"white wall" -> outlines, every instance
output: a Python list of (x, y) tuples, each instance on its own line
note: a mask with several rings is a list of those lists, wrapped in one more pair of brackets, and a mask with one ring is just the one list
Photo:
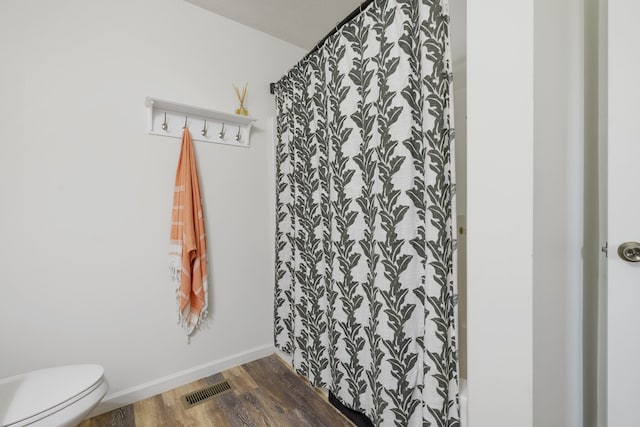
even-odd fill
[(532, 427), (532, 381), (533, 371), (532, 348), (533, 144), (533, 115), (534, 1), (486, 0), (467, 3), (467, 165), (468, 186), (467, 190), (468, 308), (468, 382), (470, 427)]
[(535, 167), (534, 228), (534, 426), (582, 426), (582, 323), (583, 270), (582, 259), (584, 219), (584, 102), (585, 98), (584, 55), (584, 0), (557, 1), (553, 0), (535, 0), (535, 139), (534, 162)]
[[(468, 4), (468, 186), (469, 396), (471, 426), (496, 425), (496, 413), (507, 425), (564, 426), (596, 426), (596, 356), (598, 248), (598, 180), (597, 112), (598, 98), (597, 0), (552, 1), (541, 0), (515, 5), (492, 0)], [(533, 259), (527, 235), (533, 231)], [(533, 212), (532, 223), (527, 222), (526, 208)], [(534, 207), (529, 204), (533, 177)], [(534, 106), (522, 105), (533, 98)], [(527, 63), (533, 51), (533, 64)], [(534, 118), (533, 127), (526, 118)]]
[(573, 0), (562, 2), (551, 0), (535, 0), (535, 132), (534, 267), (534, 424), (541, 426), (594, 426), (596, 419), (597, 332), (598, 266), (599, 251), (598, 236), (598, 49), (597, 0)]
[[(272, 247), (268, 157), (271, 141), (268, 119), (275, 111), (267, 83), (276, 80), (304, 54), (303, 50), (215, 15), (181, 0), (118, 0), (98, 2), (79, 0), (3, 0), (0, 4), (0, 178), (0, 262), (2, 295), (0, 299), (0, 377), (54, 365), (91, 362), (104, 364), (112, 394), (204, 364), (269, 351), (272, 343)], [(251, 115), (260, 118), (252, 133), (252, 147), (247, 149), (195, 142), (205, 206), (211, 280), (211, 311), (204, 330), (196, 333), (189, 344), (177, 323), (174, 291), (168, 281), (167, 256), (170, 212), (180, 140), (146, 135), (145, 95), (231, 112), (237, 107), (231, 84), (249, 82), (247, 106)]]

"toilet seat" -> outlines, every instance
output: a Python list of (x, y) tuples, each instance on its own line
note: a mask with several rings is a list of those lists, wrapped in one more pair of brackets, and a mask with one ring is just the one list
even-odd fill
[[(100, 365), (72, 365), (35, 371), (1, 380), (0, 381), (0, 427), (18, 427), (28, 425), (59, 411), (75, 403), (96, 390), (105, 382), (103, 377), (104, 371)], [(8, 408), (3, 407), (5, 401)]]

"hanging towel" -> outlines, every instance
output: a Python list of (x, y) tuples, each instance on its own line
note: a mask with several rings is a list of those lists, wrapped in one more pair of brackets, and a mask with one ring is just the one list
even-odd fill
[(186, 126), (183, 132), (180, 156), (176, 174), (170, 238), (169, 265), (171, 279), (176, 289), (176, 297), (179, 314), (179, 322), (189, 336), (200, 323), (207, 313), (207, 276), (206, 243), (204, 220), (198, 176), (193, 147), (189, 130)]

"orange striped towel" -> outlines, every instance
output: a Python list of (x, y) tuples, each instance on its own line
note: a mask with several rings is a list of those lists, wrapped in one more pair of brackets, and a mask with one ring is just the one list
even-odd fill
[(181, 151), (176, 175), (170, 238), (169, 265), (171, 278), (176, 290), (176, 296), (179, 312), (179, 322), (189, 336), (207, 314), (208, 295), (207, 280), (206, 240), (199, 182), (193, 147), (189, 129), (185, 128), (183, 132)]

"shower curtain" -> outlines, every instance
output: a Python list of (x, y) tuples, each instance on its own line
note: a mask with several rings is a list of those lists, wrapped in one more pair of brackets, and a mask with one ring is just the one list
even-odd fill
[(323, 44), (319, 50), (306, 57), (276, 84), (277, 122), (276, 177), (276, 271), (274, 340), (278, 349), (290, 354), (296, 371), (307, 377), (314, 386), (328, 388), (348, 407), (366, 414), (376, 426), (459, 426), (456, 320), (455, 189), (453, 163), (452, 93), (447, 0), (376, 0)]

